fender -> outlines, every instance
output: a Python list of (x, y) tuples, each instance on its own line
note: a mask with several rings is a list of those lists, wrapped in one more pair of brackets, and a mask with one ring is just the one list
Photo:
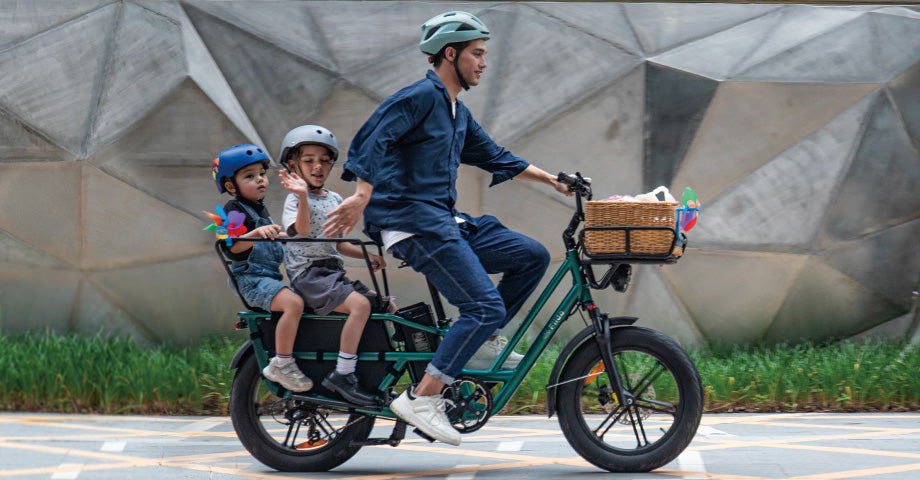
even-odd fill
[[(555, 412), (556, 398), (556, 390), (555, 386), (558, 382), (565, 365), (574, 352), (579, 349), (589, 341), (595, 334), (594, 327), (590, 326), (584, 329), (574, 336), (565, 346), (557, 358), (549, 377), (547, 387), (547, 408), (548, 418), (551, 418)], [(611, 328), (619, 328), (631, 325), (637, 321), (639, 317), (624, 317), (614, 317), (610, 319)]]
[(248, 339), (238, 350), (232, 360), (228, 371), (232, 371), (237, 369), (244, 359), (248, 356), (254, 354), (254, 349), (253, 344), (251, 339)]

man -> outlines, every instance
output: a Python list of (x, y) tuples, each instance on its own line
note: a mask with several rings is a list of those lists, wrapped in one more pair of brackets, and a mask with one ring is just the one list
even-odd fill
[[(474, 120), (464, 104), (456, 100), (458, 92), (477, 85), (486, 66), (486, 40), (491, 36), (485, 24), (467, 12), (452, 11), (436, 16), (423, 25), (420, 47), (434, 67), (424, 78), (392, 95), (378, 108), (356, 134), (348, 154), (342, 179), (358, 181), (356, 192), (331, 213), (324, 227), (327, 237), (350, 232), (363, 211), (367, 233), (395, 256), (426, 276), (450, 303), (459, 309), (459, 316), (443, 339), (419, 384), (406, 390), (389, 406), (397, 415), (432, 438), (458, 446), (460, 437), (447, 418), (441, 393), (486, 342), (484, 356), (491, 354), (490, 366), (501, 350), (495, 335), (511, 319), (542, 278), (549, 263), (549, 253), (537, 241), (503, 227), (494, 216), (472, 217), (455, 210), (458, 164), (475, 165), (493, 174), (491, 185), (514, 179), (544, 183), (570, 196), (566, 186), (555, 181), (555, 177), (495, 144)], [(488, 274), (504, 274), (496, 287)], [(503, 368), (514, 368), (519, 356), (504, 363)]]

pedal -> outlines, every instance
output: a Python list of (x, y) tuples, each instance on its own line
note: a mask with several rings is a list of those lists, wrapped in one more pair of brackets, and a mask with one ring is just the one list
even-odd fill
[(426, 434), (417, 428), (416, 427), (413, 431), (419, 436), (428, 441), (432, 443), (436, 441), (434, 438)]

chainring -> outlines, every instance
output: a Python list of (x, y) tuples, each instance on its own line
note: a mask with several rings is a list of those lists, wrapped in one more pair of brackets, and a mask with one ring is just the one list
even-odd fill
[(443, 397), (454, 405), (447, 404), (446, 415), (455, 429), (462, 433), (467, 433), (475, 431), (482, 427), (487, 421), (491, 414), (493, 406), (493, 401), (491, 391), (485, 383), (474, 377), (460, 374), (443, 392)]

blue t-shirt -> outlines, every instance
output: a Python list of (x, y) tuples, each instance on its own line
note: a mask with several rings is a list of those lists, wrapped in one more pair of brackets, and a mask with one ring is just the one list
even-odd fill
[(425, 78), (397, 92), (384, 101), (359, 130), (351, 143), (342, 178), (348, 181), (360, 178), (373, 186), (372, 196), (364, 212), (367, 234), (378, 240), (380, 230), (394, 230), (446, 239), (461, 238), (455, 215), (475, 224), (475, 219), (456, 211), (456, 180), (460, 163), (474, 165), (493, 174), (491, 186), (513, 178), (529, 166), (528, 162), (497, 145), (474, 120), (468, 108), (461, 101), (456, 101), (456, 118), (452, 114), (452, 105), (447, 90), (434, 72), (430, 70)]

